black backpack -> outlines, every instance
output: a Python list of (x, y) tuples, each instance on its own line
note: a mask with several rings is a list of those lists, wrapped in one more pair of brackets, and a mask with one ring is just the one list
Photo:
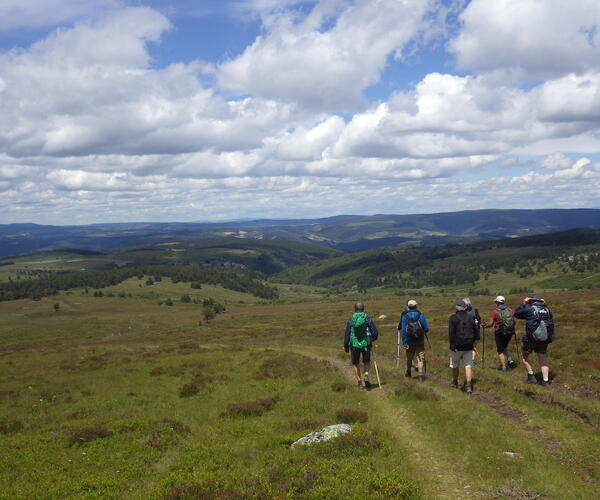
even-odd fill
[(414, 342), (422, 340), (424, 337), (425, 332), (420, 322), (421, 313), (419, 311), (415, 311), (419, 314), (414, 318), (408, 315), (408, 311), (404, 313), (406, 317), (406, 335), (409, 342)]
[(473, 317), (467, 314), (463, 316), (458, 316), (459, 320), (455, 330), (455, 344), (459, 346), (463, 346), (472, 344), (475, 340), (475, 323)]

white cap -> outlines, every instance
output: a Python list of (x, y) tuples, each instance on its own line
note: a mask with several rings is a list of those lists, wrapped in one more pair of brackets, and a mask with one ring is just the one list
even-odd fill
[(494, 300), (494, 302), (500, 303), (504, 303), (505, 302), (505, 298), (506, 297), (498, 295)]
[(412, 299), (408, 301), (407, 304), (408, 307), (414, 307), (418, 305), (416, 301), (413, 299)]

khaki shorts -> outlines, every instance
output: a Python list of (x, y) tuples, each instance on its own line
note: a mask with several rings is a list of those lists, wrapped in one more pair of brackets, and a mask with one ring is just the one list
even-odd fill
[(473, 365), (473, 359), (471, 350), (467, 351), (452, 351), (450, 359), (450, 368), (459, 368), (459, 362), (462, 360), (465, 367), (469, 367)]

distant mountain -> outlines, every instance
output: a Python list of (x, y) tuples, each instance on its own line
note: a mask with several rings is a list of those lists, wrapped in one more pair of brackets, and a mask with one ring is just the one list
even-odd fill
[(47, 226), (32, 224), (14, 224), (0, 225), (0, 257), (57, 249), (72, 248), (100, 251), (196, 238), (231, 236), (241, 240), (286, 240), (316, 244), (346, 251), (365, 250), (391, 246), (396, 247), (435, 246), (550, 233), (579, 228), (600, 228), (600, 209), (558, 209), (520, 210), (481, 210), (430, 214), (361, 216), (357, 215), (344, 215), (319, 219), (259, 220), (218, 223), (137, 223), (99, 224), (80, 226)]

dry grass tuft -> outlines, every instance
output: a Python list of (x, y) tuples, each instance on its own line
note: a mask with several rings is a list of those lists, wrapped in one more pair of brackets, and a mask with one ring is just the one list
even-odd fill
[(0, 422), (0, 434), (11, 434), (16, 433), (22, 430), (24, 426), (22, 422), (18, 420), (13, 420), (7, 421)]

